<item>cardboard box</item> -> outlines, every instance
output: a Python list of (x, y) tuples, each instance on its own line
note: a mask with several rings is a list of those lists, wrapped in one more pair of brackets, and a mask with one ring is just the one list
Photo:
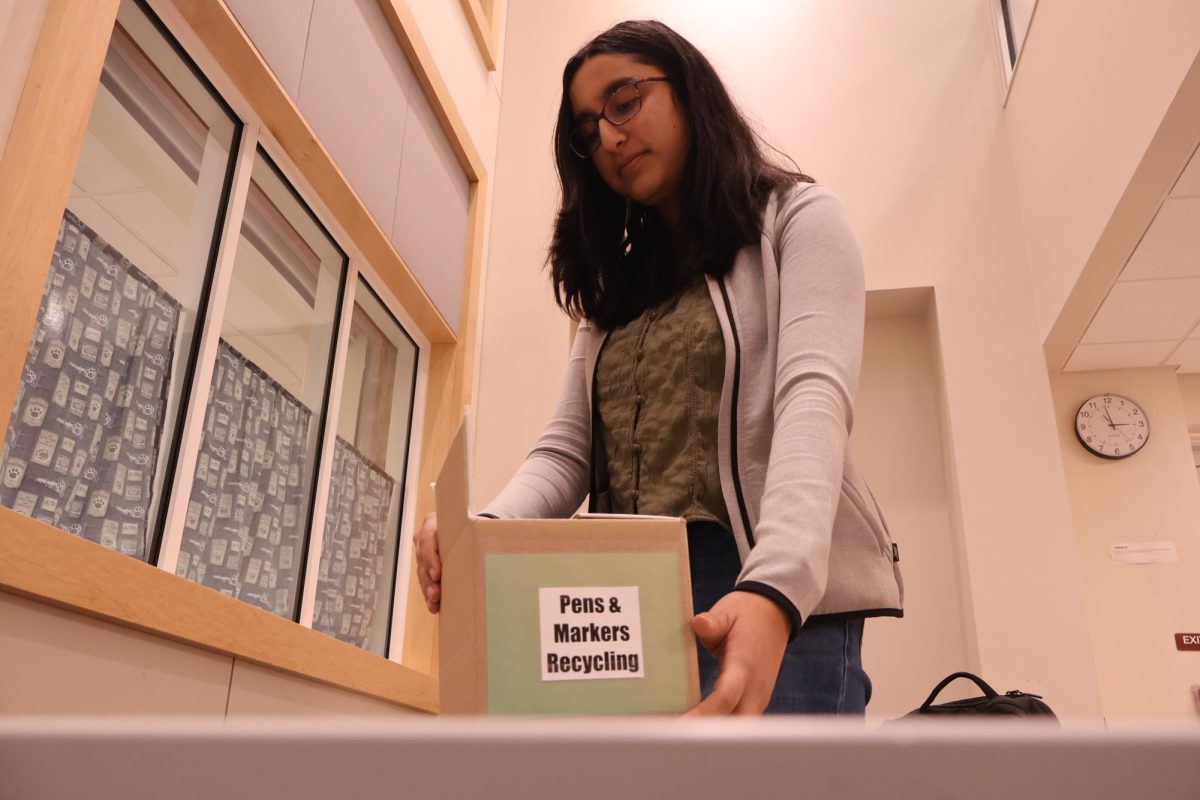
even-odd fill
[(686, 529), (683, 519), (605, 515), (553, 520), (495, 520), (470, 514), (469, 467), (470, 425), (463, 424), (436, 483), (442, 589), (439, 629), (439, 677), (442, 714), (556, 714), (560, 715), (674, 713), (685, 711), (699, 701), (696, 643), (690, 628), (692, 609)]

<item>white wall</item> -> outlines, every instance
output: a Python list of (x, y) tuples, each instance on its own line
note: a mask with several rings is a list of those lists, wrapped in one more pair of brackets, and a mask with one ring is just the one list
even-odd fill
[(776, 0), (700, 5), (682, 0), (611, 0), (582, 4), (526, 0), (510, 4), (481, 375), (476, 480), (482, 500), (500, 487), (537, 436), (555, 397), (565, 358), (568, 327), (552, 306), (543, 264), (557, 197), (549, 144), (564, 61), (588, 37), (621, 18), (658, 17), (708, 53), (737, 99), (785, 151), (843, 199), (864, 252), (869, 290), (932, 285), (936, 291), (938, 340), (953, 524), (961, 531), (966, 640), (986, 678), (999, 685), (1042, 692), (1066, 715), (1097, 715), (1099, 703), (1075, 545), (1038, 328), (1003, 109), (1003, 80), (990, 6), (983, 2), (842, 3), (831, 0)]
[[(1189, 687), (1200, 682), (1200, 661), (1194, 653), (1176, 651), (1173, 634), (1200, 630), (1200, 486), (1192, 460), (1186, 409), (1173, 367), (1062, 374), (1053, 379), (1056, 415), (1086, 590), (1089, 619), (1105, 716), (1109, 723), (1149, 717), (1196, 718)], [(1118, 393), (1142, 404), (1150, 423), (1151, 437), (1143, 449), (1125, 460), (1113, 461), (1092, 456), (1077, 443), (1073, 430), (1076, 411), (1086, 398), (1105, 392)], [(1174, 541), (1180, 558), (1176, 564), (1123, 565), (1112, 562), (1109, 547), (1114, 543)]]
[(1034, 288), (1038, 330), (1043, 339), (1052, 327), (1185, 76), (1200, 50), (1200, 4), (1192, 0), (1057, 0), (1038, 4), (1007, 105), (1007, 120)]

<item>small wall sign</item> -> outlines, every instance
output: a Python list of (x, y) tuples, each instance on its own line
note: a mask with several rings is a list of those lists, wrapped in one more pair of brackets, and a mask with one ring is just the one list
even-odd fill
[(1178, 552), (1174, 542), (1143, 542), (1121, 543), (1109, 545), (1112, 562), (1120, 564), (1138, 564), (1169, 563), (1178, 562)]
[(1188, 650), (1200, 651), (1200, 633), (1176, 633), (1175, 639), (1177, 650), (1181, 651)]

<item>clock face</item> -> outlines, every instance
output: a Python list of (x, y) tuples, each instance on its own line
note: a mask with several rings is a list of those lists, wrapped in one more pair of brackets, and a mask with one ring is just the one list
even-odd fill
[(1086, 449), (1101, 457), (1113, 459), (1125, 458), (1137, 452), (1148, 442), (1150, 434), (1149, 422), (1143, 409), (1134, 401), (1118, 395), (1102, 394), (1091, 398), (1083, 403), (1076, 415), (1075, 430), (1077, 437)]

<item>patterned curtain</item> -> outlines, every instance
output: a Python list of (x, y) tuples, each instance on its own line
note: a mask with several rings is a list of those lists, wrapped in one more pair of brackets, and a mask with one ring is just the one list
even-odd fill
[(313, 624), (315, 629), (362, 648), (366, 646), (379, 592), (391, 590), (387, 578), (395, 555), (391, 543), (397, 531), (387, 530), (395, 481), (340, 436), (336, 440)]
[(195, 479), (187, 510), (177, 574), (287, 618), (292, 615), (304, 539), (309, 483), (308, 445), (312, 414), (301, 402), (227, 342), (221, 341), (209, 399)]
[(138, 559), (146, 556), (148, 521), (180, 312), (178, 303), (68, 210), (61, 224), (48, 279), (6, 437), (0, 472), (0, 504)]

